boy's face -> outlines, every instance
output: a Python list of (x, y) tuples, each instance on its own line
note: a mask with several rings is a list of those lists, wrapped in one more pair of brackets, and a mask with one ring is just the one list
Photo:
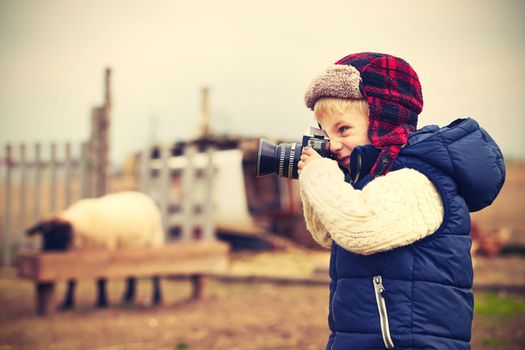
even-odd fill
[(347, 108), (344, 113), (336, 111), (326, 113), (318, 117), (318, 121), (322, 128), (328, 135), (330, 139), (330, 152), (336, 155), (339, 163), (348, 169), (350, 162), (350, 155), (355, 147), (371, 143), (368, 137), (368, 116), (366, 112), (358, 108)]

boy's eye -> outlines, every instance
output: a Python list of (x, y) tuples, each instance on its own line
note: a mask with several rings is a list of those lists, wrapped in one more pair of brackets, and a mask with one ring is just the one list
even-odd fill
[(349, 127), (347, 126), (341, 126), (339, 129), (339, 133), (343, 133), (349, 129)]

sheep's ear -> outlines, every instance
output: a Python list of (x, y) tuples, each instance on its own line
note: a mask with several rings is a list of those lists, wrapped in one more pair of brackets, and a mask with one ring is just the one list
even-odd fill
[(48, 222), (46, 221), (42, 221), (27, 229), (25, 233), (26, 233), (27, 236), (31, 236), (39, 233), (44, 234), (46, 231), (46, 227), (48, 226)]

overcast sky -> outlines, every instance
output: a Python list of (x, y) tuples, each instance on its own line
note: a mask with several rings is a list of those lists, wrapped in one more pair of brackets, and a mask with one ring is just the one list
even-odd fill
[(525, 158), (525, 114), (525, 38), (525, 1), (451, 1), (348, 1), (222, 0), (142, 1), (0, 0), (0, 146), (6, 142), (79, 142), (88, 138), (90, 109), (103, 101), (103, 70), (109, 65), (113, 70), (113, 111), (111, 129), (111, 159), (119, 163), (127, 153), (142, 149), (152, 139), (169, 143), (195, 134), (200, 114), (200, 90), (209, 85), (212, 125), (217, 131), (252, 136), (268, 136), (297, 139), (313, 121), (311, 113), (304, 107), (303, 93), (311, 78), (329, 64), (352, 52), (371, 51), (390, 53), (404, 58), (416, 69), (422, 83), (425, 105), (418, 125), (434, 124), (445, 125), (459, 117), (473, 116), (494, 137), (507, 157)]

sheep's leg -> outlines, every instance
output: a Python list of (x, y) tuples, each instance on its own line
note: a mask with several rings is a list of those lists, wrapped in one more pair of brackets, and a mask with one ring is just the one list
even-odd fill
[(127, 285), (125, 294), (124, 295), (123, 299), (125, 303), (133, 303), (135, 299), (136, 283), (136, 278), (132, 277), (128, 277), (126, 280), (126, 285)]
[(97, 307), (101, 308), (109, 306), (108, 305), (106, 290), (106, 279), (102, 278), (97, 279), (98, 294), (97, 303)]
[(36, 290), (37, 313), (40, 315), (45, 315), (49, 314), (53, 312), (54, 305), (54, 282), (38, 282), (35, 284)]
[(68, 310), (73, 308), (75, 303), (74, 300), (74, 296), (76, 284), (76, 280), (69, 280), (68, 282), (66, 294), (63, 302), (60, 307), (61, 310)]
[(153, 290), (153, 294), (152, 299), (153, 305), (158, 305), (162, 302), (161, 285), (161, 281), (160, 276), (153, 276), (152, 278)]

